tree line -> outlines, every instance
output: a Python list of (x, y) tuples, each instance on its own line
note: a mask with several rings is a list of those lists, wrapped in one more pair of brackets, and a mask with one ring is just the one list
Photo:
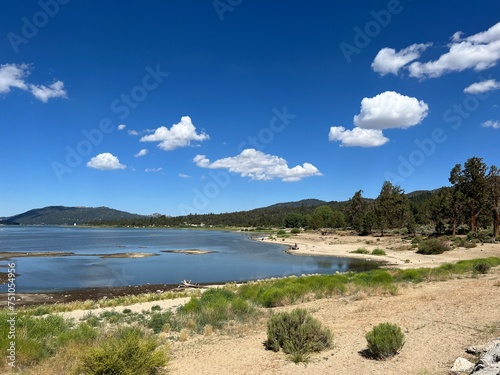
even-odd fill
[(173, 227), (199, 225), (212, 226), (265, 227), (280, 227), (314, 229), (327, 228), (341, 228), (350, 229), (362, 235), (378, 231), (383, 235), (390, 229), (404, 229), (410, 234), (415, 234), (419, 226), (430, 226), (435, 233), (455, 235), (460, 232), (477, 232), (483, 229), (491, 228), (493, 237), (499, 237), (500, 211), (500, 170), (495, 166), (487, 166), (480, 157), (472, 157), (462, 165), (458, 164), (451, 170), (449, 178), (450, 186), (431, 191), (417, 192), (407, 195), (404, 190), (388, 181), (384, 181), (377, 199), (364, 198), (362, 189), (358, 191), (346, 202), (332, 202), (306, 201), (302, 204), (282, 204), (246, 211), (217, 214), (193, 214), (184, 216), (170, 217), (164, 215), (109, 223), (122, 226), (146, 226)]

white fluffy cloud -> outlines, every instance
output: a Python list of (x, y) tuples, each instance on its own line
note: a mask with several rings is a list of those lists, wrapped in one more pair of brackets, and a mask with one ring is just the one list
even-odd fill
[(435, 60), (426, 62), (414, 61), (420, 58), (422, 52), (433, 44), (432, 43), (420, 44), (414, 44), (398, 52), (391, 48), (384, 48), (379, 51), (372, 64), (372, 68), (377, 72), (383, 75), (390, 73), (396, 74), (403, 68), (407, 69), (410, 76), (421, 79), (438, 77), (451, 72), (460, 72), (469, 69), (480, 71), (493, 67), (500, 61), (500, 21), (487, 30), (465, 38), (462, 37), (463, 33), (459, 31), (453, 34), (447, 51)]
[(405, 96), (393, 91), (387, 91), (372, 98), (363, 98), (361, 102), (361, 107), (360, 114), (354, 116), (354, 124), (360, 128), (369, 129), (374, 129), (407, 128), (419, 124), (428, 115), (428, 105), (424, 102), (412, 97)]
[(481, 125), (484, 127), (490, 127), (494, 129), (500, 129), (500, 121), (498, 121), (488, 120)]
[(419, 58), (424, 50), (433, 44), (427, 43), (425, 44), (414, 44), (397, 52), (392, 48), (384, 48), (379, 51), (371, 65), (374, 71), (383, 76), (390, 73), (397, 75), (400, 69), (409, 63)]
[(100, 170), (108, 170), (125, 169), (126, 166), (120, 163), (118, 158), (110, 153), (101, 153), (96, 156), (91, 158), (89, 162), (87, 163), (87, 167)]
[(381, 130), (373, 129), (364, 129), (357, 127), (351, 130), (347, 130), (343, 126), (331, 127), (329, 134), (329, 141), (340, 141), (342, 146), (351, 147), (357, 146), (358, 147), (375, 147), (382, 146), (390, 140), (384, 136)]
[(447, 52), (442, 55), (436, 60), (423, 63), (421, 62), (414, 62), (408, 66), (410, 76), (418, 78), (429, 78), (438, 77), (450, 72), (459, 72), (468, 69), (473, 69), (476, 71), (481, 71), (496, 65), (500, 59), (500, 22), (487, 30), (463, 39), (461, 31), (453, 34), (452, 41)]
[(133, 156), (138, 157), (145, 156), (148, 152), (148, 150), (146, 149), (141, 149), (141, 150)]
[(117, 129), (119, 130), (123, 130), (127, 127), (126, 126), (125, 124), (122, 124), (118, 125)]
[(140, 135), (138, 134), (140, 133), (135, 130), (128, 130), (128, 134), (131, 135), (136, 136)]
[(399, 128), (403, 129), (420, 124), (428, 113), (428, 105), (423, 101), (391, 91), (387, 91), (370, 98), (362, 98), (360, 113), (354, 116), (353, 122), (355, 126), (352, 130), (347, 129), (342, 126), (334, 126), (330, 128), (329, 135), (329, 141), (340, 141), (342, 146), (353, 147), (376, 147), (381, 146), (388, 142), (388, 138), (384, 136), (382, 130), (389, 129)]
[(198, 134), (189, 116), (183, 116), (180, 122), (174, 125), (169, 129), (163, 126), (156, 129), (153, 134), (144, 136), (139, 140), (142, 142), (159, 142), (158, 147), (167, 151), (182, 147), (190, 146), (193, 141), (201, 142), (210, 139), (209, 135), (203, 132)]
[(479, 81), (481, 82), (474, 83), (464, 89), (464, 93), (477, 94), (500, 89), (500, 82), (497, 81), (493, 79), (488, 79), (490, 80)]
[(56, 98), (67, 98), (67, 93), (64, 87), (64, 83), (59, 80), (48, 86), (42, 85), (34, 85), (30, 84), (29, 87), (31, 92), (36, 98), (45, 103), (47, 103), (49, 99)]
[(37, 85), (28, 83), (24, 80), (30, 73), (30, 66), (26, 64), (15, 65), (17, 64), (5, 64), (0, 66), (0, 94), (10, 93), (11, 88), (17, 88), (25, 91), (29, 91), (39, 100), (45, 103), (47, 103), (49, 99), (56, 98), (67, 98), (67, 92), (64, 87), (64, 83), (58, 80), (48, 86), (44, 85)]
[(10, 92), (11, 88), (17, 88), (23, 90), (29, 89), (23, 78), (29, 75), (28, 65), (24, 64), (20, 65), (12, 64), (5, 64), (0, 66), (0, 93), (4, 94)]
[(286, 182), (291, 182), (298, 181), (306, 177), (317, 176), (322, 175), (314, 165), (307, 163), (290, 168), (289, 167), (286, 160), (280, 157), (264, 153), (254, 149), (245, 149), (237, 156), (220, 159), (212, 162), (204, 155), (196, 155), (193, 160), (200, 168), (219, 169), (226, 169), (232, 172), (240, 174), (243, 177), (249, 177), (254, 180), (270, 180), (278, 178)]

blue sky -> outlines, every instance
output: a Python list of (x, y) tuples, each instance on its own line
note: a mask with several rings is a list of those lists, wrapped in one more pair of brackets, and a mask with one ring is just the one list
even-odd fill
[(488, 165), (499, 165), (500, 113), (500, 6), (496, 0), (443, 2), (424, 0), (329, 2), (238, 0), (192, 1), (123, 1), (119, 3), (71, 0), (5, 1), (0, 14), (0, 216), (8, 216), (48, 205), (105, 206), (142, 214), (160, 213), (170, 215), (245, 210), (281, 202), (304, 199), (347, 200), (360, 188), (366, 197), (376, 197), (387, 179), (408, 192), (447, 185), (451, 168), (473, 156), (481, 156)]

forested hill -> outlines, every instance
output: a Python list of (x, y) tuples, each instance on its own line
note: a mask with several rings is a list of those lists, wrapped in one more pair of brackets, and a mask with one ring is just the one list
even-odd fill
[(30, 210), (21, 214), (0, 220), (0, 224), (9, 225), (63, 225), (84, 224), (91, 222), (98, 223), (123, 220), (142, 219), (143, 215), (134, 214), (105, 207), (76, 207), (54, 206), (39, 208)]

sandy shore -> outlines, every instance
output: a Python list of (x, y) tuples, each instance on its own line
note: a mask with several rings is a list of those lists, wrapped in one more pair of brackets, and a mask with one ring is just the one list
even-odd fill
[[(294, 255), (329, 256), (355, 258), (386, 262), (386, 267), (394, 267), (404, 269), (426, 267), (436, 267), (444, 263), (467, 259), (482, 258), (494, 256), (500, 256), (500, 244), (483, 244), (471, 249), (457, 248), (438, 255), (424, 255), (416, 253), (416, 249), (411, 247), (411, 241), (404, 240), (399, 236), (387, 236), (381, 237), (369, 236), (331, 235), (323, 236), (316, 233), (302, 233), (285, 239), (271, 240), (267, 237), (264, 241), (291, 246), (298, 245), (299, 250), (289, 250), (288, 253)], [(382, 249), (386, 252), (386, 256), (378, 256), (367, 254), (355, 254), (351, 252), (363, 248), (369, 251), (378, 248)]]

